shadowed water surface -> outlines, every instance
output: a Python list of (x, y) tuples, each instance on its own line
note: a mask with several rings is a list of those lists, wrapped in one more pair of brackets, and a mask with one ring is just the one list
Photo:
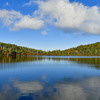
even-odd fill
[(9, 57), (0, 57), (0, 100), (100, 100), (100, 58), (98, 57), (78, 57), (54, 56), (48, 57), (50, 56), (43, 56), (39, 57), (35, 56), (36, 57), (19, 57), (15, 58)]

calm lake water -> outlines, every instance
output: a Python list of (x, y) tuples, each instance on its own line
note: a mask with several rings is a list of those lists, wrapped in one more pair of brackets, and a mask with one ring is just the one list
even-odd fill
[(41, 57), (19, 57), (15, 58), (7, 57), (0, 57), (0, 100), (100, 100), (100, 57), (76, 57), (56, 56), (48, 57), (50, 56), (45, 56)]

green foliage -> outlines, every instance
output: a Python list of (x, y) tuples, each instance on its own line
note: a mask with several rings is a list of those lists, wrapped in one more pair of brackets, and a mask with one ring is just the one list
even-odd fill
[(12, 55), (13, 52), (15, 52), (20, 55), (37, 55), (42, 53), (42, 51), (40, 50), (38, 50), (30, 48), (19, 46), (18, 46), (14, 44), (12, 44), (0, 43), (0, 55)]
[(0, 55), (12, 55), (13, 53), (14, 52), (15, 52), (19, 55), (45, 55), (60, 56), (100, 56), (100, 43), (99, 42), (92, 44), (85, 45), (81, 45), (77, 47), (68, 49), (66, 50), (61, 50), (63, 51), (59, 50), (47, 51), (38, 50), (30, 48), (19, 46), (18, 46), (14, 44), (10, 44), (2, 43), (0, 41)]

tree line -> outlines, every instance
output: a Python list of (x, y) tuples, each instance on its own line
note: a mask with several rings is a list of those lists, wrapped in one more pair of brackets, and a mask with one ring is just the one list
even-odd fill
[(2, 43), (0, 41), (0, 55), (3, 56), (9, 56), (13, 55), (14, 51), (16, 54), (23, 56), (21, 55), (46, 55), (50, 56), (48, 55), (55, 56), (100, 56), (100, 42), (95, 43), (86, 45), (81, 45), (77, 47), (72, 48), (64, 50), (59, 50), (47, 51), (39, 50), (31, 48), (24, 47), (15, 45), (16, 44), (12, 44)]

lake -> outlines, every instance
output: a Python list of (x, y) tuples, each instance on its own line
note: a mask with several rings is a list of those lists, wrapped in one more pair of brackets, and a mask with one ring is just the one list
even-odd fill
[(91, 57), (79, 56), (81, 57), (75, 56), (77, 57), (69, 56), (36, 56), (32, 57), (28, 56), (30, 57), (16, 57), (18, 58), (10, 57), (0, 57), (0, 100), (100, 100), (100, 57)]

